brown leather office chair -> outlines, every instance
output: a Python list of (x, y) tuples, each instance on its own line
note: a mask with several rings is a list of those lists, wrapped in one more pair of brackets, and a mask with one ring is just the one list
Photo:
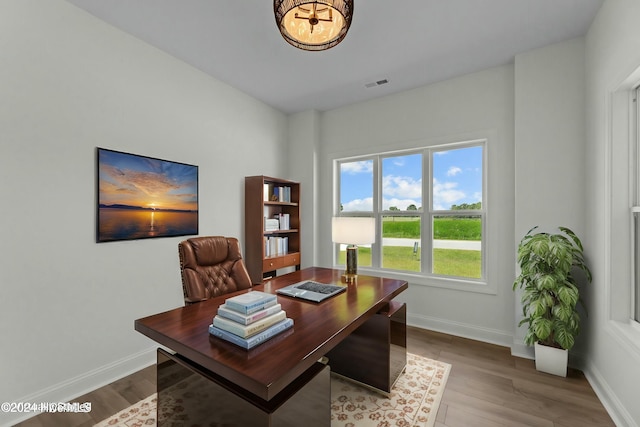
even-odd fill
[(182, 281), (185, 304), (190, 304), (235, 291), (251, 288), (252, 284), (247, 270), (243, 262), (239, 243), (236, 238), (217, 236), (208, 236), (191, 238), (181, 242), (178, 246)]

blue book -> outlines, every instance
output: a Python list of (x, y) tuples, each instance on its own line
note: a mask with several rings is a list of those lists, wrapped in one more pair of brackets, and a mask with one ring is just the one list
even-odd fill
[(257, 334), (265, 330), (271, 326), (285, 319), (286, 315), (285, 311), (281, 310), (279, 312), (261, 319), (248, 325), (244, 325), (229, 319), (223, 317), (219, 315), (216, 315), (213, 320), (213, 325), (218, 328), (230, 332), (243, 338), (247, 338)]
[(237, 345), (248, 350), (264, 342), (278, 334), (292, 327), (294, 322), (291, 318), (287, 318), (257, 334), (248, 338), (242, 338), (234, 334), (218, 328), (212, 324), (209, 327), (209, 333), (212, 335)]
[(234, 310), (246, 315), (262, 310), (265, 308), (275, 305), (277, 302), (277, 295), (258, 291), (249, 291), (249, 292), (226, 299), (225, 304), (227, 308)]

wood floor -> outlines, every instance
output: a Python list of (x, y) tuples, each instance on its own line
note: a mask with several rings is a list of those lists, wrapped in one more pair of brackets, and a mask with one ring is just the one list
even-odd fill
[(113, 415), (156, 392), (156, 375), (155, 364), (135, 373), (73, 400), (73, 402), (91, 402), (91, 413), (44, 413), (16, 425), (18, 426), (55, 427), (89, 427)]
[(435, 427), (477, 427), (500, 426), (516, 427), (523, 426), (560, 427), (616, 426), (611, 419), (593, 391), (582, 372), (570, 369), (567, 378), (536, 372), (534, 361), (511, 356), (508, 348), (409, 327), (408, 334), (408, 351), (452, 364), (452, 368), (438, 412)]
[[(451, 363), (452, 368), (438, 412), (435, 427), (477, 427), (500, 426), (516, 427), (521, 426), (563, 427), (615, 426), (581, 372), (571, 369), (568, 378), (563, 378), (536, 372), (533, 361), (512, 356), (507, 348), (415, 328), (408, 328), (408, 352)], [(155, 392), (155, 367), (149, 367), (79, 398), (73, 401), (92, 403), (92, 411), (87, 414), (42, 414), (23, 422), (18, 426), (59, 427), (91, 426)]]

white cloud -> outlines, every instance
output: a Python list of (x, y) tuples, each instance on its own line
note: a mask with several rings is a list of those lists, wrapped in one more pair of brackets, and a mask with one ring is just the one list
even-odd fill
[(433, 204), (435, 210), (439, 210), (450, 209), (451, 205), (456, 203), (456, 202), (465, 198), (466, 194), (462, 191), (457, 189), (458, 183), (452, 182), (439, 183), (437, 179), (433, 178)]
[(359, 161), (355, 162), (341, 163), (341, 172), (350, 174), (367, 173), (372, 173), (373, 169), (373, 162), (369, 160), (365, 161)]
[(447, 172), (447, 176), (455, 176), (461, 173), (462, 173), (462, 169), (456, 166), (451, 166), (448, 170)]
[(383, 195), (386, 197), (392, 197), (416, 199), (421, 200), (422, 198), (422, 180), (420, 179), (416, 180), (410, 177), (404, 177), (389, 175), (383, 177)]
[(359, 211), (364, 211), (369, 212), (373, 211), (373, 198), (366, 198), (364, 199), (358, 199), (352, 200), (342, 205), (342, 207), (344, 212), (352, 211), (350, 212)]

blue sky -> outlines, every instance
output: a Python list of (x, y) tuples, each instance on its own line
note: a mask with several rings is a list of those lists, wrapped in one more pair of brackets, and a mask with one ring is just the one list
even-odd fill
[[(433, 193), (434, 210), (450, 209), (452, 204), (473, 203), (482, 201), (482, 146), (475, 146), (451, 150), (433, 152), (433, 184), (427, 189)], [(422, 194), (422, 154), (417, 154), (399, 156), (385, 157), (381, 159), (382, 169), (382, 180), (383, 210), (393, 206), (403, 210), (412, 204), (419, 208), (428, 200), (427, 194)], [(371, 211), (373, 204), (373, 160), (341, 163), (341, 192), (340, 199), (345, 211)]]

